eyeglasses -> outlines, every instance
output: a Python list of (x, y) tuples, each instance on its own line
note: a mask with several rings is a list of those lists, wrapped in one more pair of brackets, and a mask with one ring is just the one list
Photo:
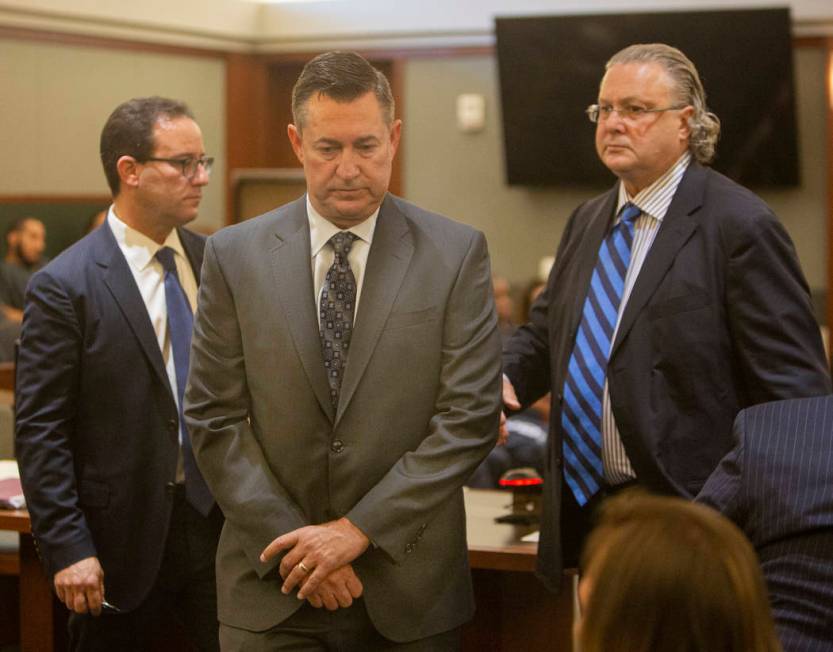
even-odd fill
[(173, 165), (180, 166), (182, 173), (188, 180), (192, 180), (197, 173), (199, 165), (202, 166), (207, 176), (210, 176), (214, 161), (214, 157), (206, 157), (196, 158), (192, 157), (174, 158), (167, 158), (149, 157), (142, 162), (165, 162)]
[(609, 118), (612, 113), (616, 112), (624, 120), (630, 122), (636, 122), (642, 119), (648, 114), (659, 113), (675, 110), (685, 109), (687, 105), (677, 105), (669, 107), (649, 109), (638, 105), (628, 105), (616, 108), (610, 105), (605, 105), (591, 104), (585, 111), (590, 121), (595, 124), (600, 120), (605, 120)]

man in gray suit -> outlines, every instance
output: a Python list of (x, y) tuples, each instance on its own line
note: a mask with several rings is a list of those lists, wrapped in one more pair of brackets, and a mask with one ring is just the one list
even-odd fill
[(470, 618), (474, 609), (467, 555), (462, 485), (495, 443), (500, 409), (500, 348), (484, 235), (387, 194), (393, 158), (400, 140), (401, 122), (395, 119), (391, 90), (385, 77), (355, 53), (330, 52), (307, 63), (293, 91), (293, 122), (287, 133), (307, 176), (307, 195), (260, 217), (218, 232), (207, 244), (193, 343), (186, 411), (197, 461), (227, 519), (218, 551), (218, 604), (223, 649), (457, 650), (460, 625)]

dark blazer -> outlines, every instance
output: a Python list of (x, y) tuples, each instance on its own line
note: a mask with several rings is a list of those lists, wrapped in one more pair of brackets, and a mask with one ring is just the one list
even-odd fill
[(768, 586), (776, 624), (785, 652), (823, 652), (833, 648), (833, 396), (775, 402), (748, 409), (739, 414), (734, 427), (735, 445), (703, 487), (698, 499), (722, 512), (740, 526), (756, 548)]
[[(612, 409), (626, 450), (641, 484), (656, 492), (693, 497), (731, 445), (731, 425), (740, 408), (771, 400), (825, 394), (832, 390), (819, 329), (812, 313), (808, 289), (790, 239), (770, 209), (752, 193), (714, 171), (692, 162), (682, 179), (626, 305), (609, 360), (607, 373)], [(562, 461), (561, 394), (585, 297), (601, 241), (614, 219), (618, 187), (580, 206), (569, 218), (546, 289), (532, 308), (530, 322), (518, 330), (504, 348), (504, 369), (525, 406), (553, 388), (548, 476), (539, 553), (539, 573), (553, 586), (558, 586), (562, 567), (560, 540), (561, 467)]]
[[(28, 289), (17, 372), (16, 438), (21, 477), (38, 549), (50, 575), (86, 557), (97, 555), (105, 572), (106, 599), (126, 611), (140, 604), (157, 577), (167, 533), (173, 496), (167, 486), (175, 480), (178, 446), (178, 413), (157, 341), (143, 300), (127, 263), (109, 227), (105, 224), (65, 251), (31, 279)], [(205, 238), (180, 228), (179, 235), (198, 281)]]
[(304, 198), (211, 236), (207, 245), (193, 344), (186, 413), (197, 461), (227, 519), (217, 552), (218, 606), (221, 623), (258, 632), (277, 625), (302, 605), (296, 596), (281, 594), (277, 562), (261, 563), (258, 555), (274, 538), (297, 528), (346, 516), (374, 542), (352, 565), (364, 586), (363, 600), (374, 626), (385, 636), (398, 642), (419, 639), (454, 628), (472, 617), (474, 605), (467, 555), (462, 485), (495, 443), (500, 407), (500, 349), (485, 239), (481, 233), (389, 195), (383, 200), (370, 249), (337, 411), (332, 408), (322, 355), (311, 271), (309, 226)]

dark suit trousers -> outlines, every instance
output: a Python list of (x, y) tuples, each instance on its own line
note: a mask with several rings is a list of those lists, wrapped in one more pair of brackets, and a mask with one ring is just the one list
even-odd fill
[(638, 489), (638, 484), (635, 480), (616, 487), (608, 487), (604, 488), (592, 498), (584, 507), (580, 507), (567, 483), (562, 478), (561, 529), (562, 557), (565, 568), (579, 568), (582, 551), (587, 538), (598, 520), (598, 511), (607, 499), (629, 489)]
[(349, 607), (330, 612), (324, 608), (316, 609), (306, 602), (298, 611), (275, 627), (263, 632), (253, 632), (223, 625), (219, 628), (223, 652), (271, 652), (284, 651), (335, 652), (381, 652), (385, 651), (408, 652), (457, 652), (461, 645), (461, 632), (460, 628), (411, 642), (397, 643), (381, 636), (370, 621), (363, 601), (360, 597)]
[(99, 616), (72, 614), (69, 620), (70, 649), (74, 651), (92, 652), (133, 651), (138, 652), (162, 649), (164, 642), (174, 637), (178, 624), (196, 649), (203, 651), (218, 651), (219, 647), (216, 596), (215, 561), (217, 543), (224, 518), (216, 505), (207, 518), (198, 513), (185, 499), (184, 487), (177, 484), (169, 531), (159, 575), (151, 591), (138, 608), (128, 613), (113, 614), (106, 612)]

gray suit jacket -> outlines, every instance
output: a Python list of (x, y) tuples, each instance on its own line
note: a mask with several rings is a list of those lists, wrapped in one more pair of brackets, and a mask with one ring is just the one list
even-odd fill
[(310, 261), (310, 238), (304, 198), (212, 236), (207, 246), (194, 335), (186, 414), (198, 463), (227, 518), (218, 553), (219, 616), (222, 623), (257, 631), (276, 625), (301, 606), (295, 595), (282, 596), (276, 562), (261, 564), (259, 554), (272, 539), (293, 529), (345, 516), (368, 535), (374, 545), (354, 562), (371, 619), (383, 636), (404, 642), (454, 628), (472, 616), (473, 608), (461, 486), (494, 444), (500, 407), (500, 351), (485, 239), (481, 233), (388, 195), (382, 205), (368, 259), (338, 411), (332, 409), (321, 355)]

